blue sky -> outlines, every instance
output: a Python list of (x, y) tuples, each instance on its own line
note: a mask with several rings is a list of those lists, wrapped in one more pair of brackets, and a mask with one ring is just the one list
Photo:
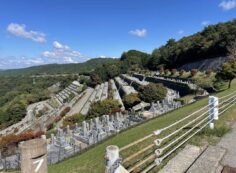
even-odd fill
[(180, 39), (182, 37), (192, 34), (201, 30), (207, 25), (234, 19), (236, 16), (236, 0), (159, 0), (2, 0), (0, 7), (0, 69), (19, 68), (50, 63), (71, 63), (82, 62), (95, 57), (119, 57), (125, 51), (131, 49), (135, 49), (151, 53), (153, 49), (163, 45), (170, 38)]

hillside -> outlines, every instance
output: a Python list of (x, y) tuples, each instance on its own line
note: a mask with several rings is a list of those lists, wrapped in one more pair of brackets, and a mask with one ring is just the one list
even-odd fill
[(182, 65), (182, 66), (178, 68), (178, 70), (182, 70), (189, 71), (192, 69), (199, 69), (201, 71), (205, 71), (209, 69), (214, 70), (214, 71), (220, 69), (222, 64), (227, 61), (228, 58), (226, 57), (219, 57), (217, 58), (211, 58), (198, 61)]
[(100, 67), (104, 64), (108, 63), (112, 63), (118, 60), (110, 58), (94, 58), (83, 63), (71, 64), (52, 64), (36, 66), (31, 67), (27, 68), (18, 69), (4, 70), (0, 70), (0, 75), (14, 75), (12, 76), (21, 75), (28, 75), (47, 74), (62, 74), (81, 73), (88, 73), (94, 70), (95, 68)]
[(183, 38), (177, 41), (173, 39), (168, 40), (166, 44), (154, 50), (152, 54), (151, 58), (149, 62), (149, 68), (156, 70), (158, 66), (163, 65), (169, 68), (176, 68), (182, 65), (206, 59), (226, 56), (228, 52), (227, 47), (235, 40), (236, 36), (236, 19), (228, 22), (215, 24), (216, 25), (210, 25), (202, 30), (202, 31), (194, 34)]

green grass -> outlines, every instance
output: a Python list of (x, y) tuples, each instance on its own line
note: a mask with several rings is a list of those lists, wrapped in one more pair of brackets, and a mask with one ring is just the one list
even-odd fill
[[(190, 105), (185, 106), (179, 109), (149, 121), (145, 123), (125, 131), (118, 134), (99, 144), (85, 152), (81, 154), (65, 160), (57, 164), (49, 166), (49, 173), (103, 173), (105, 169), (105, 162), (104, 158), (105, 152), (105, 148), (109, 145), (117, 145), (120, 147), (124, 146), (130, 143), (151, 133), (155, 130), (166, 126), (184, 117), (197, 110), (208, 103), (208, 99), (207, 98), (200, 101), (194, 103)], [(213, 140), (214, 137), (219, 138), (231, 129), (223, 128), (225, 127), (229, 127), (232, 122), (236, 120), (236, 106), (234, 106), (230, 109), (220, 117), (221, 121), (217, 121), (215, 130), (210, 132), (209, 131), (205, 131), (201, 133), (197, 136), (193, 138), (190, 142), (195, 143), (201, 143), (200, 141), (206, 140), (209, 141)], [(231, 89), (220, 92), (215, 95), (219, 96), (219, 97), (230, 93), (236, 90), (236, 80), (234, 80)], [(124, 153), (124, 155), (128, 155), (128, 153)], [(142, 147), (141, 144), (138, 148)], [(148, 141), (143, 143), (149, 143)]]

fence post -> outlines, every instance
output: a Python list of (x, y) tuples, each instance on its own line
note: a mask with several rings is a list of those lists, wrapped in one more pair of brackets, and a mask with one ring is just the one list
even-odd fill
[(209, 96), (209, 118), (210, 124), (209, 122), (209, 126), (212, 130), (214, 128), (214, 124), (213, 120), (217, 120), (219, 119), (218, 114), (218, 109), (219, 101), (218, 97), (213, 96)]
[(47, 144), (45, 139), (43, 139), (37, 138), (39, 139), (35, 139), (27, 141), (26, 141), (20, 144), (21, 158), (21, 173), (47, 173)]
[(120, 173), (120, 163), (119, 150), (118, 146), (112, 145), (111, 145), (106, 148), (106, 155), (105, 157), (107, 162), (106, 165), (106, 169), (105, 173)]

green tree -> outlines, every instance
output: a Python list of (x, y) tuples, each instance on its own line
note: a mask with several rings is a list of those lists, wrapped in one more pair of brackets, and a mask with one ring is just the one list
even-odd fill
[(127, 94), (129, 95), (124, 96), (123, 101), (125, 107), (127, 108), (131, 108), (137, 104), (141, 102), (141, 101), (137, 93), (130, 93), (132, 94)]
[(149, 103), (158, 101), (162, 100), (166, 97), (167, 91), (167, 89), (161, 84), (157, 84), (151, 83), (145, 86), (140, 87), (139, 91), (139, 95), (142, 100)]
[(97, 117), (108, 114), (112, 114), (111, 113), (116, 111), (120, 109), (120, 105), (118, 101), (116, 100), (111, 99), (107, 99), (105, 100), (92, 103), (89, 111), (87, 116), (86, 117), (87, 119), (91, 119), (92, 118)]
[(236, 59), (232, 59), (222, 65), (222, 67), (220, 71), (216, 74), (216, 78), (219, 80), (221, 80), (221, 79), (225, 81), (228, 81), (228, 88), (232, 87), (231, 86), (231, 83), (234, 78), (236, 78)]
[(85, 120), (85, 116), (81, 114), (74, 114), (74, 115), (66, 117), (63, 119), (63, 126), (66, 127), (67, 125), (71, 126), (77, 124), (75, 123), (80, 123)]
[(227, 81), (228, 81), (228, 88), (232, 87), (231, 86), (231, 84), (232, 80), (236, 78), (236, 39), (230, 46), (228, 49), (229, 49), (229, 57), (230, 57), (229, 61), (223, 64), (221, 70), (216, 74), (216, 78), (219, 80), (221, 79)]

